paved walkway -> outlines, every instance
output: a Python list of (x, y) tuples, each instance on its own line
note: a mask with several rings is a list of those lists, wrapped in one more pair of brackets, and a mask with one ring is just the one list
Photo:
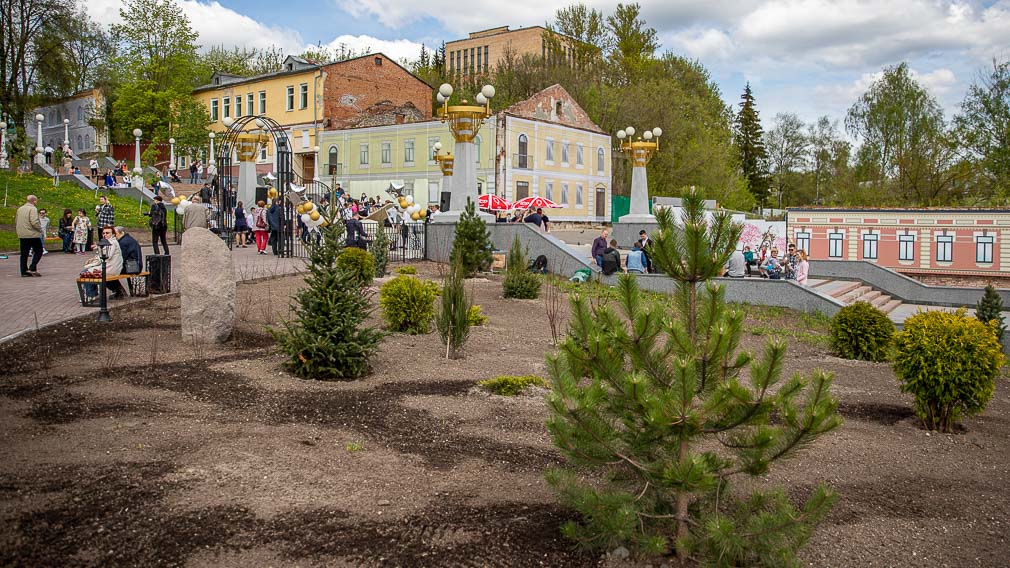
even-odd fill
[[(89, 256), (73, 255), (50, 251), (40, 262), (38, 270), (43, 276), (39, 278), (22, 278), (19, 271), (19, 255), (13, 254), (6, 259), (0, 260), (0, 343), (37, 327), (43, 327), (83, 315), (97, 314), (97, 308), (86, 308), (81, 306), (75, 280)], [(271, 255), (257, 255), (255, 248), (234, 249), (235, 273), (238, 281), (297, 272), (304, 268), (304, 259), (280, 259)], [(172, 290), (178, 291), (178, 272), (175, 266), (172, 273)], [(111, 307), (143, 299), (110, 300)], [(148, 245), (142, 245), (143, 255), (152, 254), (153, 250)], [(178, 254), (181, 249), (177, 244), (170, 249), (174, 254)]]

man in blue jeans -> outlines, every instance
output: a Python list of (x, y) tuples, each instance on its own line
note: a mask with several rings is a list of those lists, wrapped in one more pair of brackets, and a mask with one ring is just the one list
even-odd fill
[(609, 235), (609, 230), (605, 228), (601, 231), (601, 235), (594, 240), (592, 245), (591, 254), (592, 258), (594, 258), (598, 266), (602, 268), (603, 262), (603, 252), (608, 246), (608, 242), (607, 238)]

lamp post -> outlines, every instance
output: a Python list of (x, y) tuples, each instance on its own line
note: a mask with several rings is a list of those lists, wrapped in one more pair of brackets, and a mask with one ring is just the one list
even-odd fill
[(441, 142), (436, 142), (432, 148), (434, 155), (434, 159), (438, 165), (443, 176), (441, 188), (441, 193), (449, 192), (450, 197), (452, 194), (452, 180), (454, 164), (454, 158), (451, 153), (442, 154), (441, 151), (443, 147)]
[(658, 127), (644, 132), (641, 136), (635, 139), (636, 129), (630, 126), (617, 132), (617, 136), (620, 141), (620, 150), (625, 153), (628, 159), (632, 161), (633, 166), (630, 210), (628, 215), (623, 216), (618, 219), (618, 223), (656, 223), (655, 215), (650, 214), (646, 166), (651, 159), (659, 149), (659, 138), (662, 134), (662, 130)]
[(214, 143), (215, 135), (214, 131), (209, 133), (210, 147), (210, 153), (208, 161), (208, 166), (216, 166), (215, 161)]
[(170, 148), (170, 152), (169, 169), (170, 173), (177, 170), (175, 157), (174, 150), (175, 141), (174, 137), (169, 139)]
[[(477, 202), (476, 151), (474, 141), (484, 121), (491, 116), (490, 100), (495, 94), (495, 87), (486, 84), (474, 98), (475, 105), (464, 99), (457, 105), (449, 105), (449, 100), (454, 91), (450, 84), (441, 84), (436, 99), (442, 105), (438, 112), (441, 121), (448, 124), (455, 141), (453, 166), (458, 159), (460, 168), (453, 168), (450, 196), (449, 214), (441, 213), (433, 221), (453, 223), (457, 222), (468, 201)], [(494, 222), (494, 217), (485, 213), (480, 213), (481, 218), (488, 222)]]
[(98, 243), (100, 257), (102, 265), (102, 272), (99, 295), (99, 313), (97, 317), (97, 321), (104, 322), (111, 322), (112, 320), (108, 310), (107, 293), (107, 261), (111, 244), (106, 238), (102, 238)]
[(133, 171), (134, 175), (132, 184), (134, 188), (141, 189), (143, 188), (143, 182), (141, 162), (141, 157), (140, 144), (142, 133), (141, 129), (138, 128), (133, 130), (133, 134), (135, 138), (135, 165)]
[(7, 121), (0, 121), (0, 169), (9, 169), (8, 154), (6, 148), (6, 143)]
[(313, 147), (314, 157), (314, 174), (313, 181), (319, 181), (319, 165), (320, 155), (319, 157), (320, 146), (316, 145)]
[(35, 163), (39, 165), (44, 165), (45, 163), (44, 149), (42, 141), (42, 123), (45, 117), (42, 113), (34, 115), (37, 122), (37, 141)]
[(67, 156), (70, 152), (69, 127), (70, 120), (65, 118), (63, 121), (65, 131), (64, 142), (63, 140), (64, 149), (63, 147), (64, 156)]

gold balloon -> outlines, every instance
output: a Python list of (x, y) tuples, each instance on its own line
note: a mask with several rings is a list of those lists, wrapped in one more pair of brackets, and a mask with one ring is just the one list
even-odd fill
[(419, 220), (421, 218), (419, 212), (416, 212), (411, 214), (411, 219), (417, 221), (415, 220)]
[(304, 211), (304, 206), (303, 204), (299, 204), (296, 208), (296, 212), (300, 215), (306, 213), (305, 209)]
[(428, 210), (423, 208), (417, 213), (420, 215), (420, 218), (424, 218), (427, 216), (428, 212)]
[(268, 192), (267, 194), (269, 198), (273, 199), (277, 198), (278, 194), (277, 190), (275, 188), (271, 188)]
[(317, 221), (321, 216), (319, 212), (317, 211), (311, 211), (309, 214), (310, 219), (313, 221)]
[(315, 204), (310, 201), (303, 203), (304, 211), (307, 213), (311, 212), (316, 209), (315, 208)]
[(173, 205), (177, 205), (181, 202), (181, 198), (179, 197), (176, 197), (172, 198), (171, 202)]
[(327, 227), (329, 223), (328, 222), (328, 221), (324, 219), (322, 223), (321, 222), (320, 227)]
[(401, 197), (398, 201), (398, 205), (400, 209), (406, 209), (408, 205), (405, 199)]

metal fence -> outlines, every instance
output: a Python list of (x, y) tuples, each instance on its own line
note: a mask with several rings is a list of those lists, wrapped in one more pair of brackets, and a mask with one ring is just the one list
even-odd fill
[(401, 224), (387, 227), (382, 224), (365, 224), (365, 231), (370, 251), (380, 230), (383, 231), (389, 243), (389, 261), (394, 262), (404, 262), (425, 260), (427, 251), (427, 224), (418, 222)]

